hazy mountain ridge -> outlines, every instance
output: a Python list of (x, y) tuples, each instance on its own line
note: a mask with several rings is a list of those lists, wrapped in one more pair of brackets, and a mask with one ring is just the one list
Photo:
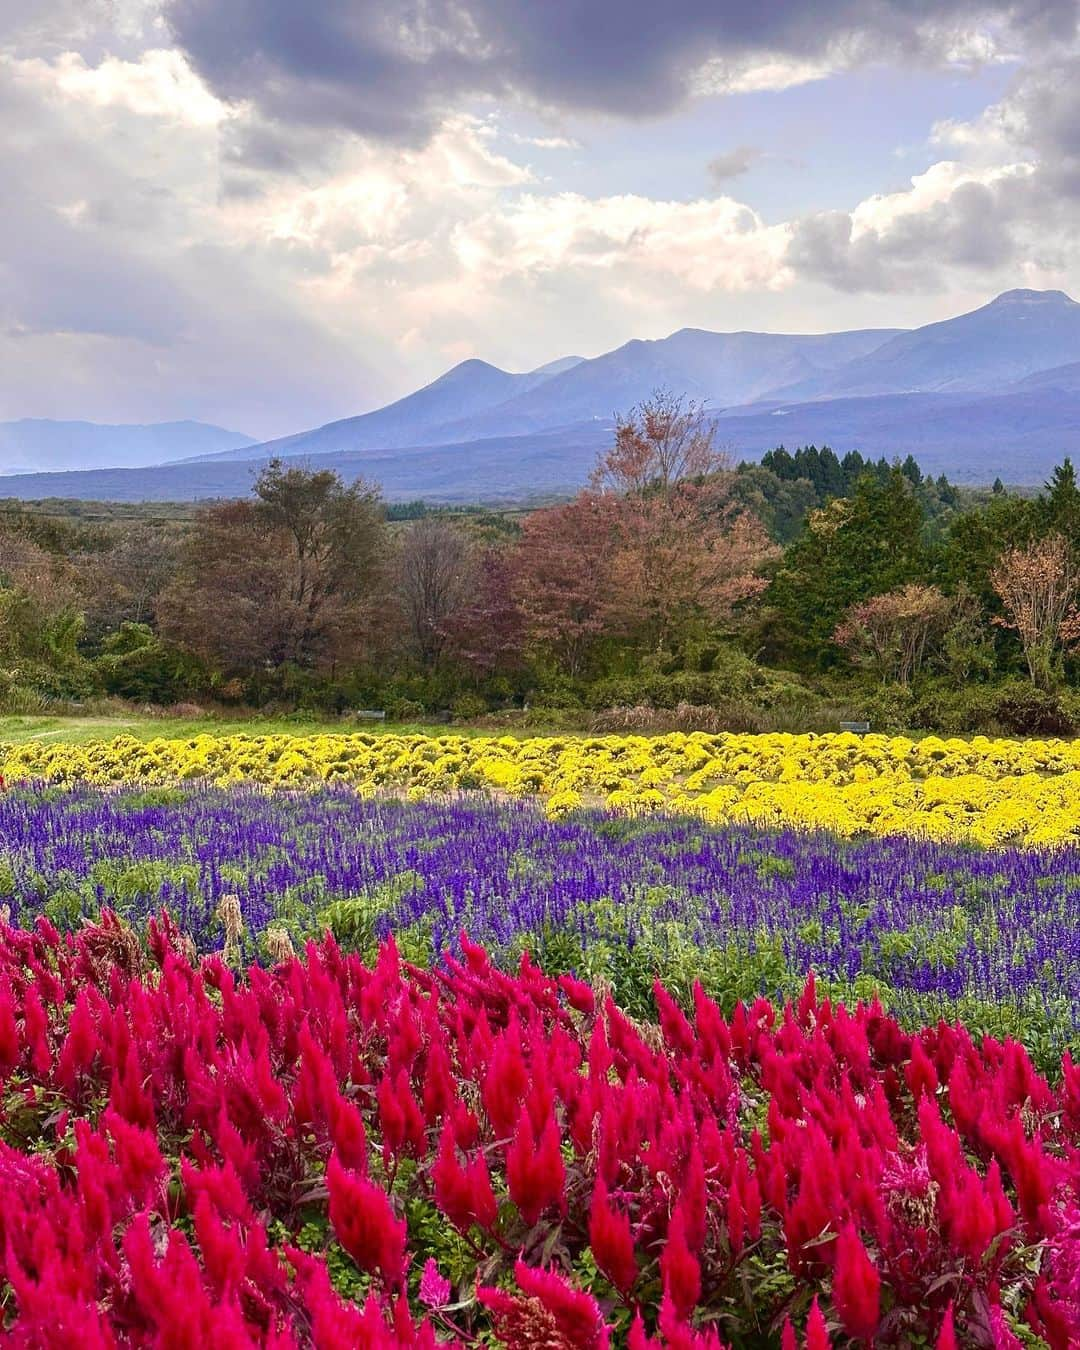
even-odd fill
[(1049, 369), (1038, 371), (1017, 382), (1013, 387), (1018, 390), (1033, 390), (1046, 389), (1076, 392), (1080, 392), (1080, 360)]
[(253, 437), (213, 425), (189, 420), (169, 423), (107, 425), (88, 422), (30, 418), (0, 423), (0, 473), (84, 468), (87, 460), (118, 467), (147, 466), (179, 458), (258, 444)]
[(634, 339), (594, 359), (564, 358), (522, 375), (514, 375), (476, 359), (459, 364), (427, 386), (376, 411), (234, 453), (233, 458), (252, 458), (267, 453), (286, 456), (400, 447), (541, 433), (591, 420), (606, 420), (664, 386), (718, 406), (747, 404), (795, 378), (829, 369), (881, 344), (897, 333), (896, 329), (866, 330), (824, 335), (789, 335), (745, 332), (728, 334), (685, 328), (661, 340)]
[(697, 329), (682, 329), (659, 341), (632, 340), (621, 347), (578, 366), (538, 388), (519, 395), (468, 426), (459, 423), (453, 430), (491, 435), (497, 419), (513, 418), (533, 431), (589, 418), (606, 418), (633, 405), (657, 387), (667, 387), (719, 407), (752, 403), (788, 381), (792, 374), (827, 370), (887, 341), (896, 329), (866, 330), (820, 335), (792, 335), (746, 332), (726, 334)]
[[(1009, 290), (975, 311), (912, 330), (887, 328), (809, 335), (681, 329), (661, 340), (634, 339), (596, 358), (553, 363), (524, 375), (514, 375), (478, 360), (465, 361), (420, 390), (374, 412), (230, 454), (235, 458), (370, 451), (541, 434), (591, 421), (604, 421), (662, 387), (685, 393), (728, 415), (741, 408), (752, 419), (761, 405), (905, 394), (950, 393), (997, 395), (1011, 388), (1023, 393), (1027, 379), (1080, 358), (1080, 306), (1061, 291)], [(1075, 389), (1064, 369), (1051, 388)], [(1007, 417), (1001, 431), (1011, 429), (1014, 418)]]

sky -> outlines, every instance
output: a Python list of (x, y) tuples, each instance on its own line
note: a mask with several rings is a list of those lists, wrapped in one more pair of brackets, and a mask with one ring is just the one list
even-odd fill
[(1061, 288), (1080, 298), (1080, 0), (582, 0), (1, 0), (0, 18), (0, 420), (31, 416), (134, 423), (196, 418), (266, 439), (364, 411), (402, 395), (470, 356), (522, 371), (567, 354), (594, 356), (634, 337), (657, 338), (683, 327), (804, 332), (928, 323), (970, 309), (1015, 286)]

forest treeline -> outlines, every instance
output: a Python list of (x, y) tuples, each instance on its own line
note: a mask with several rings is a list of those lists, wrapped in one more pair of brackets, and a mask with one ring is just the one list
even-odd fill
[(914, 458), (892, 463), (813, 447), (772, 451), (758, 464), (733, 465), (715, 442), (714, 427), (701, 405), (661, 392), (622, 417), (586, 488), (569, 501), (515, 513), (386, 506), (375, 486), (275, 461), (260, 474), (248, 499), (212, 504), (176, 519), (86, 518), (9, 504), (0, 513), (0, 705), (21, 711), (109, 696), (165, 707), (183, 703), (337, 712), (376, 707), (405, 720), (438, 713), (613, 727), (829, 728), (840, 718), (866, 718), (882, 728), (1067, 732), (1080, 722), (1080, 489), (1067, 458), (1040, 493), (972, 492), (922, 474)]

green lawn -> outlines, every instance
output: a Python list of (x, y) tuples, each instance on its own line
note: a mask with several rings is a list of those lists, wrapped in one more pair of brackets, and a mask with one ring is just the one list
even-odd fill
[(479, 734), (467, 727), (373, 722), (357, 723), (331, 719), (311, 722), (282, 718), (206, 718), (190, 719), (133, 715), (127, 716), (84, 716), (10, 715), (0, 717), (0, 743), (21, 743), (29, 741), (84, 743), (107, 740), (124, 734), (146, 741), (154, 738), (185, 739), (201, 734), (226, 735), (241, 732), (252, 735), (286, 734), (301, 735), (369, 731), (402, 734)]

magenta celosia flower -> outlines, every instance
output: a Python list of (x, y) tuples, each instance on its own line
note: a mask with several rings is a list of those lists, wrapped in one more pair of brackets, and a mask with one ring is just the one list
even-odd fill
[(880, 1315), (880, 1277), (853, 1225), (847, 1224), (838, 1235), (833, 1284), (833, 1300), (845, 1328), (851, 1335), (869, 1340), (876, 1333)]
[(682, 1212), (678, 1207), (672, 1217), (661, 1258), (661, 1266), (665, 1295), (669, 1299), (678, 1318), (685, 1321), (696, 1306), (701, 1294), (701, 1269), (687, 1242)]
[(935, 1350), (958, 1350), (955, 1329), (953, 1304), (949, 1302), (936, 1343)]
[(451, 1282), (442, 1276), (434, 1259), (430, 1257), (426, 1262), (422, 1272), (419, 1288), (420, 1301), (430, 1308), (437, 1309), (446, 1307), (450, 1300)]
[(365, 1177), (348, 1171), (331, 1155), (326, 1176), (329, 1198), (329, 1214), (339, 1241), (360, 1268), (370, 1272), (379, 1272), (388, 1285), (397, 1286), (404, 1275), (406, 1225), (395, 1218), (389, 1199), (384, 1191)]
[(562, 1203), (565, 1178), (565, 1165), (561, 1154), (558, 1128), (554, 1117), (549, 1117), (538, 1138), (534, 1134), (527, 1108), (522, 1107), (514, 1136), (506, 1151), (507, 1180), (511, 1196), (528, 1225), (534, 1225), (546, 1208)]
[(593, 1196), (589, 1221), (590, 1246), (599, 1269), (624, 1296), (628, 1294), (639, 1276), (633, 1237), (629, 1220), (625, 1212), (613, 1209), (610, 1203), (607, 1189), (602, 1180), (598, 1180)]
[(805, 1350), (831, 1350), (831, 1342), (825, 1318), (821, 1311), (816, 1295), (813, 1300), (807, 1322), (805, 1345)]

